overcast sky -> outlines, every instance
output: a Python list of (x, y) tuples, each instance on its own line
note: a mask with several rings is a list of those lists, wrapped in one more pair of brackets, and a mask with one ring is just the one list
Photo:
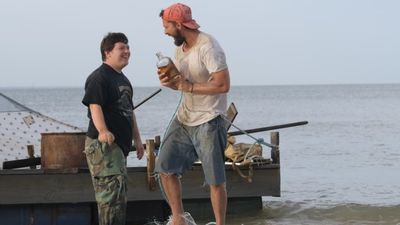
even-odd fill
[[(330, 84), (367, 83), (400, 83), (400, 1), (378, 0), (242, 0), (192, 0), (181, 2), (191, 6), (194, 19), (201, 25), (201, 30), (214, 36), (225, 50), (230, 71), (232, 85)], [(108, 31), (123, 32), (128, 36), (132, 52), (130, 63), (124, 71), (134, 86), (159, 86), (155, 67), (156, 59), (155, 52), (160, 51), (168, 55), (173, 55), (174, 46), (172, 38), (164, 35), (161, 21), (158, 15), (161, 9), (175, 2), (156, 0), (141, 1), (127, 0), (92, 0), (1, 0), (0, 15), (0, 40), (1, 46), (0, 63), (0, 87), (82, 87), (88, 75), (101, 64), (99, 45), (102, 38)]]

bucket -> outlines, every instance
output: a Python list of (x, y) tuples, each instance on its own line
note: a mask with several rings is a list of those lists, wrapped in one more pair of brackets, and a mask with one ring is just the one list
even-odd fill
[(84, 149), (85, 141), (86, 137), (86, 133), (82, 132), (67, 133), (63, 132), (64, 133), (41, 133), (41, 161), (42, 169), (60, 169), (83, 168), (87, 168), (87, 164), (85, 154), (83, 153)]

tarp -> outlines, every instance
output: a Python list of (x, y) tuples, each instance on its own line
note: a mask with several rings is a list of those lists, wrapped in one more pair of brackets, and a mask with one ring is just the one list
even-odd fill
[(66, 132), (84, 132), (77, 127), (62, 122), (44, 115), (21, 104), (0, 92), (0, 170), (2, 167), (4, 161), (7, 161), (28, 158), (27, 145), (34, 145), (35, 155), (36, 157), (40, 156), (41, 133)]

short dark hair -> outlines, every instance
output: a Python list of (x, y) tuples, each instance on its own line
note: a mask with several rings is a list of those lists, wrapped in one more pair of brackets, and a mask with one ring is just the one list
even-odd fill
[(108, 34), (104, 36), (100, 47), (102, 58), (103, 62), (106, 58), (106, 54), (104, 53), (112, 51), (115, 45), (115, 43), (121, 42), (126, 44), (128, 43), (128, 39), (125, 34), (121, 33), (117, 33), (109, 32)]

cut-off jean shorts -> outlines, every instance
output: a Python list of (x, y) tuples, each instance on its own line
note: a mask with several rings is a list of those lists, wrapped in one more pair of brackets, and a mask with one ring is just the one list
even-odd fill
[(197, 126), (187, 126), (178, 121), (176, 117), (173, 120), (163, 139), (161, 148), (157, 157), (155, 169), (156, 173), (176, 174), (179, 178), (185, 171), (192, 168), (194, 162), (199, 159), (201, 162), (205, 177), (206, 183), (210, 185), (218, 185), (223, 183), (226, 181), (225, 174), (224, 151), (227, 143), (227, 133), (224, 119), (219, 116), (207, 122)]

